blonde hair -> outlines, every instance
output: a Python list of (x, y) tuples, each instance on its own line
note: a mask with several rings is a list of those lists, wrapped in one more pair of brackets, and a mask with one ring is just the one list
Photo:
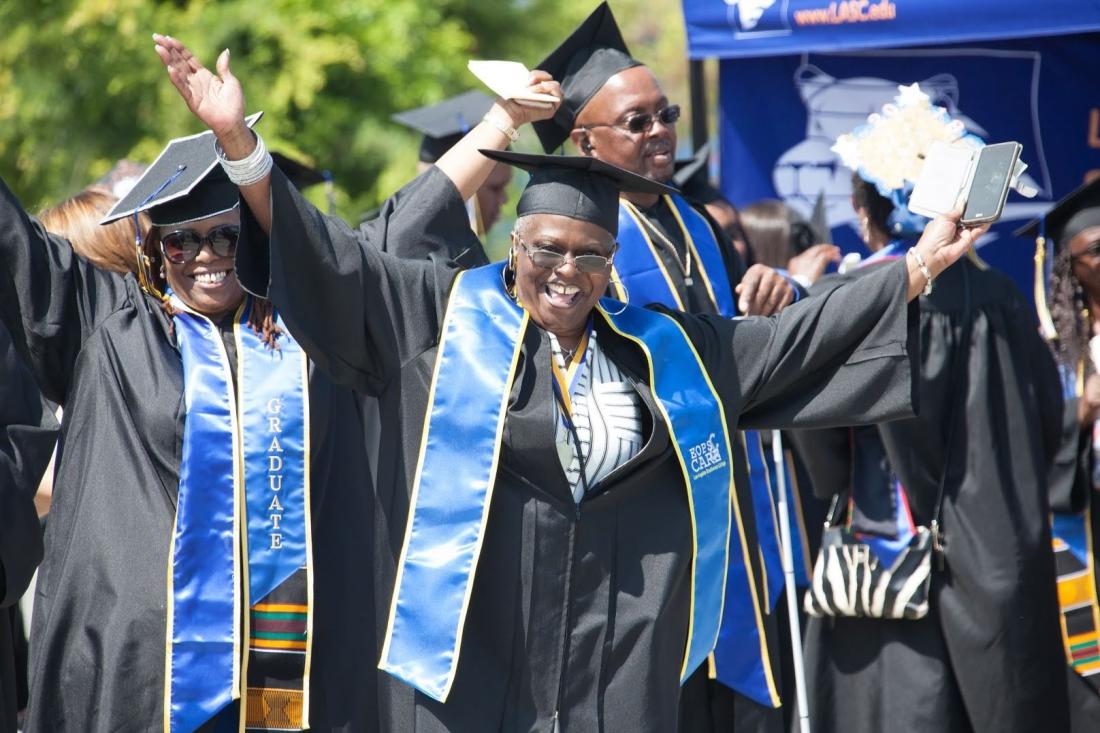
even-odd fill
[[(119, 273), (137, 273), (137, 256), (132, 218), (128, 217), (102, 226), (98, 223), (118, 199), (107, 191), (92, 187), (84, 190), (72, 197), (42, 212), (38, 217), (47, 230), (69, 240), (75, 252), (99, 268)], [(150, 225), (147, 216), (143, 213), (139, 215), (139, 225), (144, 232)]]

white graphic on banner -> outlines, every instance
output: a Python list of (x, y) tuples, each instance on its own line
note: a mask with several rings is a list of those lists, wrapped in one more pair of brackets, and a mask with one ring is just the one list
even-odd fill
[(790, 34), (788, 18), (788, 0), (729, 0), (725, 0), (727, 8), (727, 19), (734, 32), (735, 38), (761, 37)]
[[(838, 137), (866, 121), (867, 116), (893, 100), (899, 87), (916, 81), (936, 105), (946, 108), (950, 115), (964, 123), (968, 131), (990, 142), (989, 134), (980, 122), (966, 115), (963, 96), (957, 78), (944, 72), (925, 79), (891, 79), (872, 77), (835, 78), (810, 62), (806, 54), (793, 79), (807, 111), (806, 138), (786, 151), (777, 161), (773, 171), (773, 182), (779, 197), (808, 218), (820, 193), (824, 192), (825, 206), (830, 227), (849, 226), (859, 231), (850, 202), (851, 174), (831, 149)], [(870, 52), (859, 56), (909, 56), (948, 55), (1033, 56), (1035, 69), (1028, 98), (1019, 100), (1019, 118), (1031, 120), (1031, 139), (1019, 140), (1024, 146), (1023, 160), (1031, 167), (1023, 179), (1050, 199), (1050, 181), (1038, 123), (1037, 94), (1039, 53), (965, 50)], [(1048, 208), (1049, 202), (1007, 203), (1002, 220), (1028, 220)]]

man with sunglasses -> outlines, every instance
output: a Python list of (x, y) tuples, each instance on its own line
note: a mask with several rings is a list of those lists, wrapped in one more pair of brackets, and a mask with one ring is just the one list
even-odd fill
[[(727, 317), (774, 314), (799, 297), (802, 288), (772, 268), (758, 264), (746, 269), (732, 242), (701, 205), (678, 194), (624, 193), (619, 202), (618, 250), (614, 260), (612, 292), (622, 300), (641, 305), (654, 303), (695, 314), (714, 314)], [(534, 126), (547, 153), (570, 139), (582, 154), (663, 183), (672, 182), (675, 171), (676, 130), (681, 108), (669, 101), (652, 71), (631, 56), (609, 7), (604, 2), (538, 66), (560, 79), (564, 97), (557, 116)], [(708, 680), (707, 669), (700, 670), (685, 685), (681, 699), (681, 731), (704, 733), (713, 729), (778, 732), (783, 723), (778, 692), (778, 643), (785, 626), (778, 614), (766, 612), (760, 624), (727, 613), (716, 653), (717, 680)], [(732, 453), (739, 511), (753, 526), (749, 531), (758, 550), (753, 569), (760, 605), (773, 613), (781, 598), (783, 582), (773, 496), (759, 433), (745, 430)], [(770, 660), (759, 670), (736, 656), (760, 635), (768, 640)]]

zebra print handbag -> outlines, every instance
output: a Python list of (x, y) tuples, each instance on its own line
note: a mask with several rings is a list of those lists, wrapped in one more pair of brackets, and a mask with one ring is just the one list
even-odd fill
[[(908, 547), (899, 554), (890, 567), (885, 567), (869, 546), (852, 533), (842, 520), (847, 510), (849, 491), (844, 491), (834, 497), (814, 567), (812, 582), (804, 597), (804, 612), (813, 617), (833, 616), (893, 619), (920, 619), (928, 614), (932, 555), (936, 554), (938, 570), (943, 570), (945, 545), (940, 520), (945, 484), (959, 416), (960, 399), (953, 398), (949, 419), (943, 469), (940, 478), (931, 522), (928, 527), (917, 526)], [(969, 275), (965, 261), (963, 266), (964, 304), (960, 341), (952, 357), (952, 369), (957, 375), (965, 363), (964, 355), (969, 346), (972, 322)], [(956, 386), (965, 380), (955, 379)]]
[(817, 617), (828, 616), (863, 617), (891, 619), (921, 619), (927, 614), (933, 550), (937, 547), (938, 522), (933, 522), (932, 528), (917, 526), (908, 547), (901, 552), (890, 567), (884, 566), (869, 545), (863, 542), (838, 520), (847, 504), (847, 492), (835, 497), (816, 560), (811, 585), (805, 594), (804, 609), (807, 614)]

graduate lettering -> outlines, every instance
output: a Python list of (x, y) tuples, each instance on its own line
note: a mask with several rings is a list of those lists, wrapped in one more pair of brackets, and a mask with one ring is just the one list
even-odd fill
[(283, 450), (279, 437), (281, 433), (281, 413), (283, 406), (280, 398), (272, 398), (267, 404), (268, 430), (269, 445), (267, 449), (269, 486), (271, 493), (271, 499), (268, 507), (270, 524), (269, 533), (271, 542), (270, 549), (281, 549), (283, 536), (280, 527), (283, 509), (279, 496), (282, 487), (284, 462), (282, 454)]
[(715, 433), (711, 433), (705, 442), (693, 446), (689, 448), (691, 469), (695, 479), (698, 479), (722, 468), (726, 465), (721, 453), (721, 449), (715, 440)]

